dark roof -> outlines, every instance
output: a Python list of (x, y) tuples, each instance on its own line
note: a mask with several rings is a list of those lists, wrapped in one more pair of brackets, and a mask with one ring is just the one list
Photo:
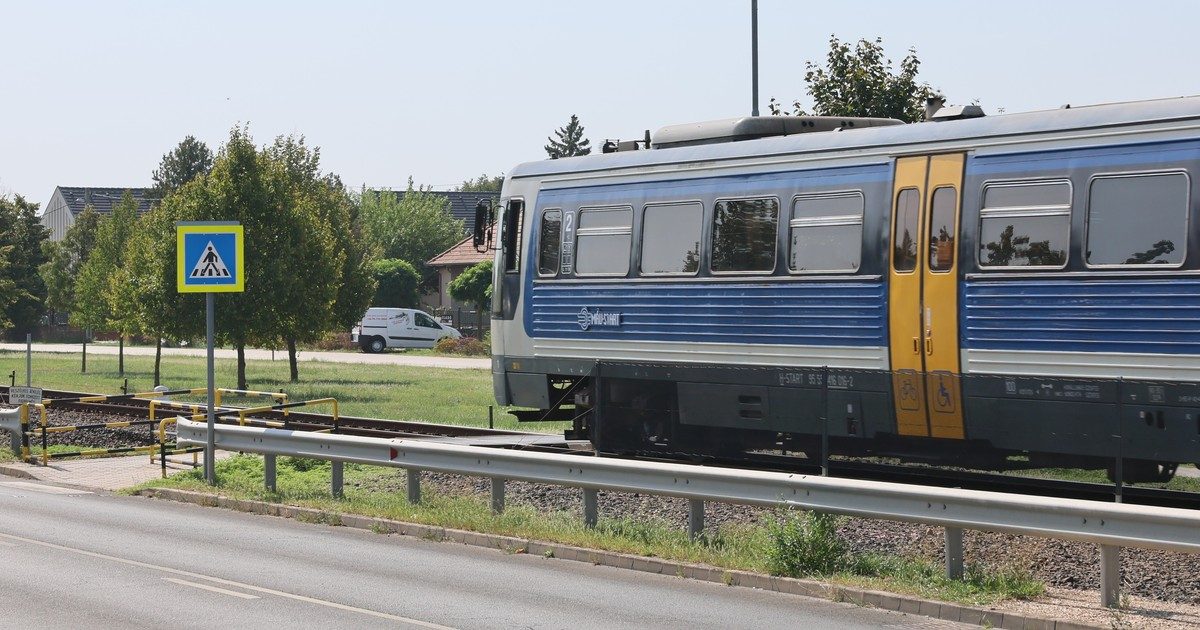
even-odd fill
[[(448, 191), (423, 191), (427, 194), (436, 195), (447, 199), (449, 203), (449, 214), (455, 218), (463, 221), (465, 233), (473, 230), (476, 205), (482, 199), (490, 199), (494, 204), (499, 201), (500, 192), (470, 192)], [(399, 196), (403, 196), (406, 190), (393, 191)]]
[(156, 199), (152, 197), (152, 189), (146, 188), (88, 187), (70, 187), (60, 186), (56, 189), (61, 193), (72, 214), (77, 215), (81, 213), (87, 205), (91, 205), (97, 213), (105, 214), (111, 213), (113, 207), (119, 203), (125, 191), (129, 190), (137, 203), (139, 213), (148, 211)]

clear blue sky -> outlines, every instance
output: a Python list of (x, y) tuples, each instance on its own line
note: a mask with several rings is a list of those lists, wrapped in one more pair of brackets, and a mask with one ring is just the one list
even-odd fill
[[(749, 1), (599, 0), (592, 2), (325, 2), (20, 2), (1, 0), (0, 193), (18, 193), (44, 205), (55, 185), (146, 186), (159, 157), (187, 134), (194, 134), (216, 149), (234, 123), (247, 122), (260, 145), (283, 133), (300, 133), (322, 150), (324, 168), (339, 173), (347, 184), (402, 187), (410, 174), (417, 183), (446, 187), (478, 174), (505, 172), (518, 162), (541, 159), (546, 136), (577, 112), (596, 147), (606, 138), (633, 138), (666, 124), (744, 115), (750, 110)], [(975, 2), (760, 0), (760, 100), (804, 98), (803, 61), (823, 58), (830, 33), (849, 40), (880, 36), (894, 62), (915, 46), (923, 63), (920, 75), (958, 104), (977, 99), (989, 113), (1199, 93), (1200, 2), (1063, 0)]]

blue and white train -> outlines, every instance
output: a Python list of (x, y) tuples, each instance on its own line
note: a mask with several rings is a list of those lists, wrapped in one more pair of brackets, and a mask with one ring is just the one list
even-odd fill
[(493, 293), (492, 343), (495, 398), (526, 419), (568, 420), (601, 451), (732, 457), (779, 448), (810, 452), (823, 433), (836, 453), (897, 455), (1000, 468), (1016, 458), (1098, 468), (1120, 456), (1128, 480), (1168, 478), (1180, 462), (1200, 462), (1200, 239), (1196, 180), (1200, 175), (1200, 96), (984, 117), (977, 107), (943, 108), (926, 122), (808, 117), (762, 117), (663, 128), (644, 149), (522, 164), (510, 172), (501, 195)]

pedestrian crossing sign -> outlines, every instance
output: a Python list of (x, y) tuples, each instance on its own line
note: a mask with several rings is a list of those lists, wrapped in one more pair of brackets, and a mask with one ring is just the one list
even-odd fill
[(240, 224), (225, 222), (178, 222), (177, 226), (177, 292), (244, 292), (244, 252), (243, 229)]

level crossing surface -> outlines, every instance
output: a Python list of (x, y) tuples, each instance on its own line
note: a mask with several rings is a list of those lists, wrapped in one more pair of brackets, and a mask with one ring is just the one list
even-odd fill
[(85, 625), (112, 628), (158, 627), (213, 628), (263, 627), (282, 623), (315, 627), (486, 628), (509, 627), (556, 628), (966, 628), (960, 624), (794, 596), (471, 547), (145, 499), (95, 493), (0, 477), (0, 565), (7, 568), (0, 572), (0, 627), (67, 627)]

